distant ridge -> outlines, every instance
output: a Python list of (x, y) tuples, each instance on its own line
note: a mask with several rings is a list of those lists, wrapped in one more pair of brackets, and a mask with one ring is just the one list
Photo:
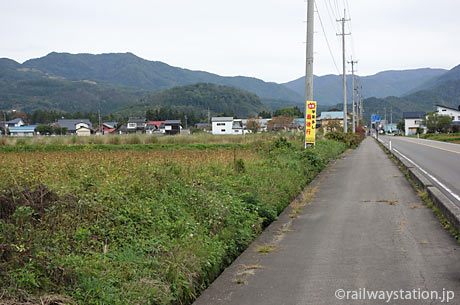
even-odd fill
[[(405, 70), (398, 71), (396, 70), (385, 71), (369, 76), (361, 77), (357, 76), (363, 88), (363, 96), (370, 97), (384, 98), (390, 96), (395, 96), (399, 97), (409, 93), (415, 89), (419, 90), (422, 85), (444, 74), (448, 70), (424, 68), (423, 69)], [(320, 77), (314, 76), (314, 94), (315, 98), (320, 104), (327, 105), (335, 105), (343, 100), (342, 85), (342, 76), (338, 75), (326, 75)], [(283, 85), (299, 94), (305, 91), (305, 78), (303, 77), (298, 79), (284, 84)], [(351, 75), (347, 75), (347, 82), (349, 101), (351, 103)]]
[(202, 71), (193, 71), (171, 66), (162, 62), (145, 60), (131, 53), (114, 53), (94, 55), (90, 54), (74, 54), (53, 52), (43, 57), (26, 61), (22, 66), (35, 69), (58, 76), (73, 80), (91, 80), (100, 81), (116, 85), (128, 86), (147, 90), (156, 91), (171, 88), (177, 86), (189, 85), (197, 83), (209, 83), (230, 86), (252, 92), (263, 98), (301, 103), (303, 99), (302, 96), (280, 84), (265, 82), (257, 78), (239, 76), (235, 77), (225, 77)]

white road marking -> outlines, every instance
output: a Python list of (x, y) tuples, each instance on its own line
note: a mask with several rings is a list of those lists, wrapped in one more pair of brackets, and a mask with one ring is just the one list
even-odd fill
[(396, 152), (411, 163), (415, 166), (426, 175), (434, 181), (452, 196), (460, 202), (460, 196), (454, 192), (442, 183), (436, 178), (430, 174), (425, 170), (413, 161), (404, 155), (396, 149), (392, 149)]

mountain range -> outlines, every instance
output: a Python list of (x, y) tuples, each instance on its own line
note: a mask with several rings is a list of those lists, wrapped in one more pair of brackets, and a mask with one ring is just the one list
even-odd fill
[[(302, 106), (305, 86), (303, 77), (288, 83), (279, 84), (249, 77), (226, 77), (202, 71), (194, 71), (171, 66), (163, 62), (145, 60), (131, 53), (89, 54), (74, 54), (53, 52), (43, 57), (29, 60), (22, 64), (7, 58), (0, 59), (0, 109), (16, 109), (30, 112), (37, 109), (58, 110), (69, 112), (84, 112), (100, 110), (104, 113), (117, 112), (131, 109), (133, 105), (139, 109), (158, 106), (189, 107), (197, 107), (201, 110), (208, 106), (214, 113), (224, 109), (239, 109), (241, 115), (252, 115), (258, 111), (273, 110), (288, 106)], [(439, 103), (454, 107), (458, 104), (460, 73), (460, 66), (449, 71), (441, 69), (422, 69), (395, 71), (385, 71), (369, 76), (357, 77), (362, 85), (363, 96), (368, 97), (365, 102), (368, 111), (382, 112), (384, 105), (394, 104), (394, 112), (432, 109), (434, 104)], [(339, 109), (342, 99), (342, 78), (338, 75), (327, 75), (314, 78), (315, 98), (323, 109), (333, 106)], [(348, 77), (349, 101), (351, 101), (351, 77)], [(196, 96), (206, 97), (206, 102), (198, 103)], [(186, 95), (180, 98), (170, 99), (179, 92)], [(245, 105), (238, 105), (237, 97), (243, 98)], [(210, 101), (212, 94), (216, 95), (215, 104)], [(200, 83), (199, 89), (190, 86)], [(191, 101), (190, 106), (183, 105), (187, 101)], [(175, 90), (160, 94), (174, 87)], [(223, 97), (232, 96), (230, 100)], [(219, 103), (227, 103), (225, 107)]]
[[(355, 76), (356, 81), (362, 86), (362, 95), (365, 97), (371, 97), (384, 98), (390, 96), (400, 97), (428, 85), (429, 81), (441, 76), (449, 70), (424, 68), (420, 69), (395, 71), (385, 71), (369, 76)], [(334, 105), (343, 101), (343, 77), (339, 75), (327, 75), (319, 77), (314, 76), (314, 98), (322, 105)], [(299, 94), (305, 94), (305, 76), (298, 79), (284, 84), (283, 85)], [(352, 101), (351, 93), (352, 84), (351, 75), (347, 75), (348, 101)]]
[[(392, 118), (394, 123), (402, 119), (403, 112), (415, 112), (413, 111), (427, 112), (434, 111), (436, 105), (441, 105), (453, 108), (458, 109), (460, 105), (460, 65), (434, 78), (408, 93), (408, 94), (399, 97), (393, 96), (382, 98), (371, 97), (363, 100), (365, 114), (364, 119), (369, 123), (371, 114), (379, 114), (382, 118), (386, 117), (389, 122)], [(342, 110), (344, 105), (341, 102), (333, 107)], [(349, 104), (348, 109), (352, 109)]]

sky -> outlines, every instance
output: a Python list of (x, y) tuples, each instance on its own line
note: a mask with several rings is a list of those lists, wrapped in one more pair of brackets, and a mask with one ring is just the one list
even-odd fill
[[(128, 0), (0, 0), (0, 56), (23, 62), (28, 59), (41, 57), (51, 52), (86, 53), (107, 53), (130, 52), (148, 60), (165, 62), (170, 65), (189, 69), (206, 71), (226, 76), (243, 75), (281, 83), (296, 79), (305, 74), (305, 57), (306, 3), (302, 0)], [(460, 20), (458, 16), (460, 1), (455, 0), (337, 0), (316, 0), (318, 10), (315, 14), (314, 75), (338, 74), (342, 72), (341, 38), (336, 35), (340, 30), (340, 24), (334, 20), (342, 17), (346, 8), (346, 16), (352, 20), (347, 23), (346, 50), (347, 60), (358, 59), (358, 75), (369, 75), (388, 70), (398, 70), (430, 67), (450, 69), (460, 63)]]

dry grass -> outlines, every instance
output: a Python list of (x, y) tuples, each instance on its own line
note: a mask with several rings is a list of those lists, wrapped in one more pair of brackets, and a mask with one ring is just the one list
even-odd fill
[(316, 188), (308, 189), (302, 193), (302, 198), (301, 196), (300, 200), (296, 200), (291, 206), (291, 211), (289, 215), (290, 218), (297, 218), (297, 215), (302, 212), (304, 207), (309, 203), (310, 203), (314, 196), (318, 191), (319, 190), (315, 187)]
[(5, 137), (0, 137), (0, 145), (41, 144), (39, 145), (54, 144), (113, 144), (117, 145), (130, 144), (188, 144), (213, 143), (217, 144), (232, 143), (238, 143), (242, 144), (268, 140), (276, 136), (270, 133), (258, 134), (254, 135), (250, 134), (242, 136), (219, 136), (206, 133), (201, 133), (190, 135), (175, 135), (173, 136), (136, 134), (132, 135), (93, 135), (88, 137), (68, 136), (44, 136), (27, 138)]
[(269, 244), (265, 244), (267, 245), (262, 245), (258, 246), (256, 250), (262, 255), (266, 255), (273, 252), (277, 251), (277, 250), (276, 246)]

